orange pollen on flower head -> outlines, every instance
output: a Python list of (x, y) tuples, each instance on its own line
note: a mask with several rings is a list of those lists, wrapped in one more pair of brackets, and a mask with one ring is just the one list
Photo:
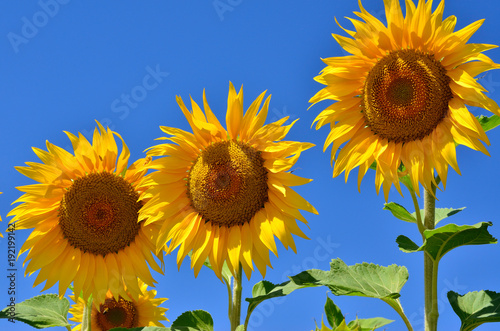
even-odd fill
[(214, 143), (203, 150), (194, 163), (189, 173), (187, 184), (187, 194), (192, 203), (192, 207), (202, 216), (205, 221), (216, 225), (229, 227), (250, 221), (257, 211), (264, 207), (264, 203), (268, 201), (267, 171), (259, 151), (244, 143), (231, 141)]
[(138, 221), (138, 212), (142, 205), (138, 200), (139, 196), (130, 183), (121, 177), (107, 172), (92, 173), (80, 178), (76, 179), (66, 192), (61, 200), (59, 212), (59, 223), (65, 237), (73, 247), (92, 254), (104, 256), (109, 253), (115, 253), (129, 245), (134, 241), (140, 228)]
[(95, 319), (101, 330), (106, 331), (118, 327), (129, 328), (138, 327), (138, 314), (135, 305), (130, 301), (124, 300), (121, 296), (117, 302), (114, 298), (107, 298), (104, 303), (100, 305), (99, 311), (95, 310), (92, 312), (96, 314)]
[(402, 143), (421, 139), (430, 134), (446, 116), (449, 108), (448, 103), (453, 97), (449, 84), (451, 79), (446, 75), (446, 70), (432, 55), (410, 49), (393, 51), (378, 61), (368, 74), (362, 95), (362, 108), (366, 123), (374, 133), (393, 142)]

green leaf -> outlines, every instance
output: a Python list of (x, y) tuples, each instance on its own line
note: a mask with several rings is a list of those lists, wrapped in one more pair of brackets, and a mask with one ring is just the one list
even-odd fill
[[(65, 327), (70, 325), (67, 320), (68, 311), (70, 306), (69, 301), (65, 298), (60, 299), (58, 295), (54, 294), (43, 295), (37, 296), (15, 304), (15, 307), (7, 307), (0, 312), (0, 318), (11, 318), (25, 323), (35, 328), (44, 328), (60, 326)], [(10, 315), (15, 312), (15, 316)]]
[(390, 202), (385, 204), (383, 210), (388, 210), (397, 218), (404, 221), (412, 223), (416, 223), (418, 221), (417, 220), (414, 215), (413, 215), (406, 210), (403, 206), (398, 204), (394, 202)]
[(459, 317), (461, 321), (461, 326), (460, 331), (469, 331), (474, 329), (483, 323), (492, 322), (500, 322), (500, 293), (486, 290), (484, 291), (466, 293), (465, 295), (460, 295), (457, 293), (452, 291), (448, 292), (448, 298), (453, 309)]
[(327, 296), (327, 300), (324, 308), (328, 323), (329, 323), (332, 328), (336, 328), (337, 327), (341, 324), (344, 319), (344, 317), (339, 307)]
[(336, 295), (352, 295), (369, 297), (383, 299), (396, 299), (400, 296), (399, 292), (408, 278), (408, 272), (406, 268), (401, 266), (393, 265), (386, 267), (364, 262), (365, 263), (348, 266), (340, 259), (335, 259), (330, 263), (331, 271), (325, 271), (314, 269), (302, 272), (295, 276), (291, 277), (292, 281), (299, 286), (318, 286), (322, 285), (326, 286)]
[(340, 259), (335, 259), (330, 262), (331, 271), (325, 271), (314, 269), (302, 272), (297, 275), (290, 277), (291, 281), (286, 282), (276, 285), (267, 281), (262, 281), (256, 284), (253, 289), (253, 298), (245, 298), (249, 302), (248, 315), (252, 312), (258, 304), (265, 300), (277, 297), (285, 296), (297, 289), (308, 287), (326, 286), (331, 290), (334, 295), (353, 295), (377, 298), (382, 299), (390, 304), (400, 296), (399, 292), (408, 278), (408, 272), (406, 268), (395, 265), (384, 267), (373, 264), (365, 263), (348, 266)]
[[(465, 207), (460, 208), (456, 209), (450, 208), (436, 208), (435, 211), (435, 226), (442, 220), (454, 215), (461, 211), (465, 209)], [(424, 217), (424, 210), (422, 209), (421, 208), (420, 213), (422, 220)], [(412, 213), (412, 217), (416, 218), (416, 212)]]
[(488, 232), (487, 228), (493, 224), (490, 222), (481, 222), (474, 225), (467, 225), (459, 226), (455, 224), (450, 224), (434, 229), (424, 231), (425, 240), (423, 245), (419, 247), (407, 237), (403, 236), (399, 236), (396, 240), (400, 249), (405, 252), (410, 252), (423, 251), (427, 252), (434, 261), (438, 261), (448, 252), (457, 247), (467, 245), (476, 245), (497, 243), (497, 240)]
[(489, 117), (487, 117), (483, 115), (481, 115), (478, 119), (479, 122), (484, 131), (488, 131), (492, 129), (493, 129), (499, 125), (500, 125), (500, 117), (496, 115), (493, 115)]
[[(401, 220), (412, 223), (417, 223), (417, 216), (416, 212), (411, 213), (401, 205), (394, 202), (384, 204), (383, 210), (389, 210), (392, 214), (392, 215)], [(435, 226), (444, 219), (454, 215), (459, 212), (465, 209), (465, 207), (456, 209), (450, 208), (435, 208)], [(420, 211), (421, 220), (424, 218), (424, 211), (422, 208)]]
[(191, 311), (185, 312), (178, 317), (172, 324), (171, 329), (173, 331), (213, 331), (213, 320), (211, 316), (208, 312), (201, 310)]
[(401, 235), (397, 237), (396, 242), (398, 243), (398, 247), (404, 252), (410, 253), (411, 252), (419, 251), (420, 247), (409, 238), (403, 235)]
[(262, 301), (277, 297), (285, 296), (298, 289), (308, 287), (327, 286), (334, 295), (352, 295), (376, 298), (380, 299), (387, 303), (399, 313), (400, 304), (398, 299), (400, 295), (399, 292), (408, 279), (408, 272), (406, 267), (392, 265), (385, 267), (365, 262), (351, 266), (347, 266), (341, 259), (333, 259), (330, 264), (330, 270), (328, 271), (313, 269), (301, 272), (297, 275), (290, 277), (290, 281), (279, 284), (274, 284), (268, 281), (261, 281), (254, 286), (252, 293), (253, 297), (245, 300), (249, 302), (247, 314), (247, 319), (251, 313)]
[(464, 207), (455, 209), (451, 208), (436, 208), (435, 211), (435, 225), (436, 225), (442, 220), (449, 217), (454, 215), (464, 210), (467, 207)]
[(353, 321), (349, 322), (348, 326), (351, 328), (358, 327), (359, 331), (371, 331), (391, 323), (395, 321), (394, 320), (384, 319), (386, 318), (376, 317), (378, 318), (361, 319), (357, 319)]
[(245, 331), (245, 327), (242, 323), (242, 325), (237, 326), (235, 330), (236, 331)]
[(262, 301), (276, 297), (286, 296), (295, 290), (305, 286), (300, 286), (290, 281), (275, 285), (268, 281), (264, 280), (260, 282), (255, 284), (252, 290), (252, 298), (246, 298), (245, 300), (249, 302), (248, 311), (247, 315), (251, 313)]

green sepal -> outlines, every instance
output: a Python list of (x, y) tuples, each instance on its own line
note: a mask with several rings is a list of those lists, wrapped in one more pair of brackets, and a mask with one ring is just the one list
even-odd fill
[[(7, 307), (0, 312), (0, 318), (13, 319), (27, 324), (37, 329), (60, 326), (63, 327), (71, 326), (67, 319), (70, 304), (68, 299), (63, 297), (61, 300), (57, 294), (44, 294), (26, 300), (16, 304), (12, 307)], [(9, 314), (11, 309), (14, 309), (15, 316)]]
[[(227, 261), (224, 261), (223, 266), (221, 270), (221, 275), (226, 284), (231, 284), (232, 273), (231, 272), (226, 262)], [(207, 267), (213, 271), (213, 267), (212, 267), (208, 257), (207, 257), (203, 264), (203, 265)], [(188, 254), (188, 255), (191, 259), (192, 253), (192, 251), (191, 250)]]
[(492, 322), (500, 322), (500, 293), (487, 290), (476, 292), (471, 292), (461, 295), (452, 291), (448, 292), (448, 298), (453, 309), (459, 317), (461, 321), (460, 331), (469, 331), (474, 329), (483, 323)]
[(493, 115), (489, 117), (482, 115), (478, 118), (479, 123), (485, 132), (495, 128), (499, 125), (500, 125), (500, 117), (496, 115), (493, 114)]
[(329, 324), (332, 328), (336, 328), (337, 327), (341, 324), (344, 319), (344, 317), (339, 307), (327, 296), (327, 300), (325, 304), (324, 310)]

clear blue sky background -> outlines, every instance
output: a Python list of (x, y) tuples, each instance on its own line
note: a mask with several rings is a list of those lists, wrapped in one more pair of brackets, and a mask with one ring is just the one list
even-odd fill
[[(386, 266), (394, 263), (408, 267), (410, 278), (400, 294), (404, 309), (417, 330), (423, 330), (422, 254), (406, 254), (398, 250), (395, 239), (403, 233), (418, 242), (419, 236), (415, 226), (394, 219), (389, 212), (383, 211), (384, 197), (375, 193), (373, 171), (367, 174), (358, 193), (355, 174), (345, 184), (343, 177), (332, 178), (329, 152), (323, 153), (321, 148), (329, 130), (316, 131), (310, 128), (314, 117), (330, 103), (324, 102), (307, 110), (309, 98), (323, 86), (312, 80), (324, 66), (320, 58), (346, 55), (330, 35), (344, 32), (334, 23), (334, 16), (348, 28), (350, 23), (343, 18), (358, 10), (357, 1), (267, 1), (231, 0), (209, 1), (112, 1), (42, 0), (3, 2), (0, 6), (0, 106), (2, 117), (0, 128), (1, 163), (0, 200), (1, 228), (6, 229), (10, 204), (21, 194), (14, 187), (33, 183), (13, 168), (29, 161), (39, 161), (30, 146), (45, 148), (45, 140), (69, 150), (70, 143), (63, 131), (91, 133), (97, 119), (121, 134), (132, 152), (131, 160), (144, 156), (143, 151), (155, 143), (154, 139), (161, 136), (160, 124), (189, 130), (188, 124), (174, 100), (177, 94), (188, 100), (190, 93), (200, 104), (204, 87), (211, 109), (224, 119), (229, 81), (238, 87), (244, 84), (245, 108), (265, 89), (272, 94), (268, 122), (287, 116), (300, 119), (286, 138), (315, 143), (316, 147), (303, 153), (295, 168), (295, 174), (315, 179), (312, 183), (296, 189), (319, 210), (319, 216), (306, 214), (311, 228), (302, 227), (311, 240), (297, 239), (297, 255), (280, 247), (279, 258), (272, 257), (273, 269), (268, 270), (266, 279), (275, 283), (283, 282), (287, 276), (312, 268), (328, 269), (330, 259), (339, 257), (350, 265), (366, 261)], [(500, 178), (496, 172), (500, 161), (500, 133), (499, 129), (489, 133), (491, 158), (462, 146), (456, 149), (462, 177), (450, 170), (447, 191), (438, 193), (437, 207), (468, 207), (448, 221), (460, 224), (474, 224), (480, 221), (492, 221), (491, 233), (499, 239), (498, 189)], [(448, 290), (463, 292), (485, 289), (500, 291), (500, 245), (463, 247), (451, 252), (442, 260), (439, 274), (440, 330), (457, 330), (460, 322), (445, 297)], [(155, 274), (159, 296), (170, 298), (165, 304), (170, 324), (184, 311), (202, 309), (212, 313), (216, 330), (228, 330), (226, 288), (209, 269), (204, 268), (196, 279), (186, 260), (178, 273), (174, 255), (166, 257), (165, 276)], [(256, 309), (250, 323), (251, 330), (312, 330), (315, 319), (320, 322), (328, 289), (323, 287), (296, 291), (285, 299), (269, 301)], [(445, 16), (457, 15), (459, 28), (483, 18), (487, 21), (472, 38), (472, 42), (500, 44), (499, 4), (492, 0), (450, 1), (445, 6)], [(332, 297), (349, 319), (381, 316), (395, 320), (386, 330), (404, 330), (404, 324), (390, 307), (378, 300), (354, 297)], [(32, 287), (35, 277), (23, 277), (22, 258), (17, 264), (16, 297), (18, 302), (39, 295), (42, 286)], [(7, 247), (5, 238), (0, 240), (0, 306), (8, 304), (6, 275)], [(486, 73), (480, 80), (494, 100), (500, 102), (500, 71)], [(365, 7), (377, 17), (383, 18), (383, 0), (364, 1)], [(263, 279), (258, 272), (243, 284), (243, 297), (250, 297), (252, 285)], [(409, 194), (404, 199), (393, 189), (389, 199), (413, 209)], [(25, 325), (1, 320), (1, 329), (31, 330)], [(160, 72), (157, 81), (147, 80), (149, 90), (140, 89), (150, 70)], [(17, 248), (21, 247), (30, 231), (16, 232)], [(500, 50), (492, 50), (486, 54), (500, 63)], [(483, 325), (477, 330), (497, 330), (499, 325)], [(226, 11), (217, 10), (213, 3), (226, 4)], [(121, 97), (135, 92), (128, 105)], [(476, 116), (484, 112), (478, 109), (470, 109)]]

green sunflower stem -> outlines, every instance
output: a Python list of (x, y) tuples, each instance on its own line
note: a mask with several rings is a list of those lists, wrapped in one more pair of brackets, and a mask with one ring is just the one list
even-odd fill
[(424, 224), (423, 223), (421, 217), (420, 209), (415, 191), (411, 190), (409, 190), (411, 194), (414, 205), (416, 217), (417, 219), (417, 224), (418, 228), (423, 240), (425, 240), (424, 234), (423, 233), (425, 230)]
[(233, 287), (232, 303), (230, 320), (231, 326), (231, 331), (235, 331), (240, 324), (241, 306), (242, 284), (242, 267), (240, 262), (235, 278), (234, 276)]
[[(424, 253), (424, 270), (425, 302), (425, 331), (436, 331), (439, 313), (438, 312), (437, 283), (437, 262), (432, 259), (428, 254)], [(432, 192), (424, 191), (424, 226), (426, 230), (435, 228), (435, 199), (436, 187), (432, 184)]]
[(91, 331), (91, 321), (92, 303), (92, 299), (89, 299), (84, 305), (82, 317), (82, 324), (81, 331)]
[(410, 322), (405, 314), (403, 310), (403, 308), (399, 299), (393, 300), (388, 300), (382, 299), (382, 300), (390, 305), (400, 316), (403, 320), (408, 330), (409, 331), (413, 331), (413, 328)]

